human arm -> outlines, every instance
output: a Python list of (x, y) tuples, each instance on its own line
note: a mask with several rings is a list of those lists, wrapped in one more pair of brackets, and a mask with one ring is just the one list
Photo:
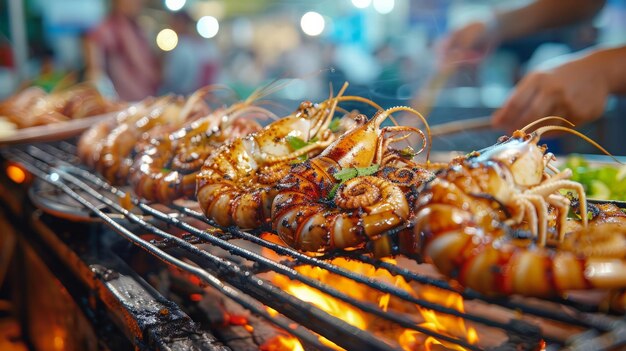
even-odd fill
[(517, 38), (532, 34), (541, 30), (573, 24), (591, 18), (598, 13), (605, 3), (605, 0), (538, 0), (526, 6), (511, 10), (500, 12), (495, 15), (495, 30), (499, 40), (503, 41)]
[(469, 57), (482, 57), (487, 51), (501, 42), (518, 38), (535, 33), (542, 30), (571, 24), (591, 18), (604, 6), (606, 0), (537, 0), (527, 5), (509, 10), (497, 10), (488, 20), (472, 22), (454, 31), (442, 41), (440, 52), (441, 57), (455, 61), (465, 60)]
[(556, 115), (564, 117), (576, 124), (583, 123), (599, 118), (604, 111), (608, 96), (612, 94), (626, 94), (626, 46), (607, 49), (599, 49), (551, 69), (532, 72), (523, 78), (502, 108), (494, 113), (492, 120), (494, 126), (510, 131), (517, 129), (539, 118), (551, 115)]

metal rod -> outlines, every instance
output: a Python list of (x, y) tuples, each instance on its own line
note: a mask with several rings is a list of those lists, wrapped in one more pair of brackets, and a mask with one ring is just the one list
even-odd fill
[[(386, 312), (371, 303), (366, 303), (356, 300), (348, 295), (318, 281), (300, 274), (294, 269), (268, 259), (267, 258), (211, 235), (191, 225), (140, 202), (137, 198), (132, 198), (133, 202), (145, 213), (190, 232), (202, 239), (234, 254), (268, 267), (277, 272), (315, 288), (333, 297), (350, 304), (364, 311), (375, 315), (381, 318), (389, 320), (405, 328), (412, 329), (445, 341), (457, 344), (471, 350), (480, 350), (477, 347), (462, 339), (450, 337), (417, 325), (415, 320), (406, 316), (388, 311)], [(169, 234), (162, 232), (96, 191), (87, 186), (75, 177), (68, 175), (72, 183), (91, 196), (100, 201), (156, 234), (165, 238)], [(482, 321), (481, 317), (467, 316), (454, 309), (441, 306), (425, 300), (415, 298), (406, 291), (394, 288), (399, 297), (427, 308), (431, 307), (442, 312), (478, 322)], [(73, 172), (85, 177), (96, 186), (109, 191), (119, 197), (125, 197), (126, 193), (88, 172), (79, 169), (69, 164), (66, 169), (57, 169), (59, 173)], [(186, 248), (194, 246), (177, 237), (167, 237), (170, 242), (177, 242), (179, 246)], [(380, 287), (374, 282), (361, 275), (364, 284), (380, 291)], [(493, 325), (504, 329), (516, 329), (509, 325)], [(484, 319), (485, 323), (496, 323), (488, 319)], [(203, 255), (196, 250), (193, 250), (194, 254)], [(30, 151), (35, 151), (36, 147), (31, 147)]]
[[(233, 227), (221, 229), (227, 232), (269, 248), (282, 255), (288, 255), (303, 262), (323, 268), (369, 287), (389, 294), (428, 309), (447, 314), (493, 327), (523, 335), (530, 333), (534, 335), (539, 334), (538, 328), (529, 324), (510, 321), (506, 323), (497, 322), (484, 317), (466, 313), (425, 300), (417, 298), (406, 291), (384, 283), (373, 280), (366, 276), (354, 273), (324, 261), (314, 259), (290, 248), (271, 243)], [(203, 239), (232, 253), (268, 266), (275, 270), (325, 292), (334, 297), (352, 304), (361, 309), (387, 319), (393, 318), (395, 322), (408, 328), (416, 329), (416, 325), (401, 319), (397, 319), (391, 314), (384, 314), (382, 310), (363, 305), (356, 305), (353, 299), (333, 289), (329, 289), (317, 281), (303, 277), (291, 268), (276, 263), (250, 251), (243, 249), (238, 246), (211, 235), (207, 235), (204, 231), (157, 210), (133, 198), (136, 205), (144, 212), (187, 231)], [(95, 185), (122, 197), (126, 195), (123, 191), (117, 189), (98, 177), (86, 171), (78, 169), (68, 164), (68, 169), (79, 174)], [(176, 207), (185, 213), (216, 227), (221, 227), (197, 212), (186, 208)], [(100, 195), (96, 193), (91, 196)]]
[(477, 299), (514, 310), (518, 310), (522, 312), (557, 321), (588, 328), (594, 328), (600, 330), (605, 330), (606, 326), (590, 320), (583, 314), (578, 313), (573, 316), (563, 312), (549, 311), (545, 309), (511, 301), (510, 299), (494, 298), (486, 296), (472, 290), (467, 289), (460, 291), (455, 289), (446, 282), (426, 276), (418, 274), (392, 264), (380, 260), (376, 260), (366, 255), (353, 256), (354, 259), (386, 269), (391, 273), (401, 276), (407, 280), (429, 285), (433, 285), (446, 290), (457, 292), (464, 298), (470, 300)]
[[(593, 318), (586, 318), (596, 316), (587, 313), (571, 316), (564, 313), (556, 313), (523, 304), (505, 299), (495, 299), (486, 297), (470, 290), (460, 292), (450, 287), (447, 282), (419, 275), (389, 263), (374, 259), (364, 255), (354, 257), (362, 262), (386, 269), (391, 273), (403, 276), (408, 280), (412, 280), (460, 293), (466, 299), (479, 299), (490, 303), (536, 315), (544, 318), (551, 319), (574, 325), (589, 327), (599, 330), (613, 330), (609, 322), (613, 319), (603, 316), (599, 316), (601, 321), (599, 322)], [(292, 249), (268, 242), (249, 233), (241, 231), (236, 228), (223, 228), (228, 234), (257, 243), (278, 253), (292, 257), (299, 261), (302, 259), (305, 263), (315, 265), (346, 277), (352, 278), (341, 273), (342, 269), (327, 262), (304, 255)], [(68, 164), (58, 158), (67, 158), (66, 153), (71, 152), (73, 145), (65, 142), (64, 150), (55, 151), (54, 147), (45, 146), (47, 150), (53, 157), (49, 157), (47, 161), (64, 164)], [(81, 178), (86, 176), (88, 181), (92, 182), (97, 179), (104, 186), (122, 192), (87, 171), (73, 167), (71, 168), (80, 173)], [(210, 225), (214, 225), (201, 214), (192, 210), (178, 207), (177, 209), (183, 213), (205, 221)], [(164, 216), (160, 219), (171, 224), (168, 214), (160, 213)], [(180, 222), (179, 227), (184, 224), (190, 227), (188, 223)], [(153, 208), (143, 204), (148, 210)], [(334, 268), (339, 268), (339, 272), (334, 272)], [(289, 270), (291, 266), (282, 265)], [(575, 309), (577, 305), (572, 307)]]
[[(22, 162), (27, 170), (39, 178), (57, 187), (73, 199), (77, 201), (94, 213), (119, 234), (131, 242), (162, 261), (177, 268), (177, 269), (188, 272), (196, 276), (206, 283), (252, 312), (263, 317), (280, 328), (285, 330), (309, 344), (320, 350), (333, 350), (320, 343), (316, 336), (300, 326), (294, 328), (291, 322), (280, 317), (273, 317), (261, 306), (255, 301), (238, 290), (224, 284), (220, 279), (209, 273), (199, 268), (182, 261), (164, 252), (148, 242), (142, 239), (111, 218), (73, 190), (70, 187), (63, 183), (59, 173), (47, 173), (39, 169), (39, 165), (31, 166), (26, 162)], [(20, 150), (13, 150), (23, 158), (30, 155), (24, 153)], [(361, 347), (365, 345), (371, 347), (368, 343), (360, 342), (356, 344)], [(387, 348), (372, 348), (382, 350), (389, 349), (386, 343)]]
[[(421, 299), (415, 297), (408, 292), (391, 285), (374, 280), (369, 277), (349, 271), (333, 264), (310, 257), (286, 247), (268, 242), (262, 239), (233, 227), (223, 228), (223, 230), (227, 232), (270, 248), (279, 254), (291, 256), (295, 259), (307, 264), (313, 265), (324, 269), (365, 285), (369, 287), (402, 299), (420, 306), (434, 311), (451, 315), (483, 324), (488, 326), (510, 331), (523, 335), (533, 329), (530, 324), (519, 329), (520, 323), (502, 323), (480, 316), (463, 312)], [(198, 212), (188, 209), (181, 208), (184, 212), (204, 221), (213, 226), (220, 228), (217, 224), (203, 217)], [(157, 213), (151, 212), (152, 216), (159, 217)], [(189, 226), (185, 226), (184, 230), (190, 230)]]
[[(414, 281), (458, 293), (466, 299), (479, 299), (493, 304), (561, 322), (589, 328), (593, 327), (599, 330), (606, 330), (603, 325), (599, 325), (582, 316), (573, 317), (563, 312), (554, 312), (506, 299), (488, 297), (469, 289), (461, 291), (451, 286), (447, 281), (418, 274), (392, 264), (364, 255), (350, 255), (350, 257), (375, 266), (381, 267), (410, 281)], [(329, 270), (335, 266), (317, 258), (307, 256), (295, 250), (266, 241), (246, 232), (236, 230), (232, 230), (231, 236), (239, 237), (256, 243), (283, 255), (287, 255), (310, 264)], [(77, 157), (69, 152), (76, 152), (76, 146), (62, 141), (60, 146), (63, 150), (58, 149), (47, 144), (42, 144), (41, 147), (46, 149), (45, 151), (60, 159), (72, 159), (80, 161)], [(557, 297), (553, 302), (570, 306), (577, 310), (588, 312), (598, 310), (590, 306)], [(216, 226), (200, 213), (184, 207), (172, 205), (178, 210), (188, 215), (206, 222), (211, 225)], [(81, 176), (93, 177), (91, 173), (81, 170)], [(71, 166), (73, 165), (62, 160), (61, 163)], [(333, 272), (343, 276), (341, 271)]]
[[(297, 280), (342, 301), (346, 302), (364, 311), (375, 315), (381, 318), (389, 320), (405, 328), (412, 329), (441, 340), (457, 344), (471, 350), (481, 350), (475, 346), (462, 339), (450, 337), (417, 325), (415, 320), (406, 316), (389, 311), (384, 311), (374, 304), (359, 301), (319, 281), (300, 274), (295, 270), (282, 264), (270, 260), (251, 251), (247, 250), (216, 237), (209, 235), (199, 229), (144, 204), (139, 203), (139, 207), (157, 218), (191, 232), (200, 238), (232, 253), (268, 267), (274, 271), (287, 276), (293, 280)], [(91, 195), (126, 216), (134, 222), (162, 237), (167, 235), (141, 219), (92, 189), (79, 184), (75, 179), (72, 182)], [(191, 251), (195, 254), (203, 256), (203, 252), (198, 251), (194, 246), (189, 244), (183, 240), (173, 236), (168, 236), (167, 239), (186, 249), (193, 247)], [(116, 196), (123, 197), (127, 195), (117, 188), (112, 191)]]

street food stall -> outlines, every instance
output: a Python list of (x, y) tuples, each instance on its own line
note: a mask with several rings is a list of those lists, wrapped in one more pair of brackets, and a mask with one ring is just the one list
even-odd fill
[[(363, 84), (364, 73), (335, 72), (334, 68), (287, 77), (277, 74), (249, 89), (233, 76), (221, 82), (212, 67), (205, 72), (216, 80), (187, 92), (163, 91), (141, 99), (125, 100), (98, 81), (87, 81), (48, 91), (31, 83), (5, 97), (0, 104), (0, 319), (0, 350), (551, 350), (618, 350), (626, 345), (626, 159), (612, 128), (622, 112), (619, 101), (607, 107), (605, 119), (578, 129), (564, 116), (542, 116), (511, 133), (493, 128), (491, 117), (503, 102), (497, 87), (462, 87), (467, 68), (427, 74), (419, 82), (401, 83), (374, 78), (375, 84)], [(310, 41), (295, 39), (282, 27), (285, 14), (305, 7), (264, 0), (251, 8), (225, 1), (148, 2), (152, 10), (175, 12), (185, 8), (214, 13), (216, 22), (235, 12), (228, 25), (237, 37), (273, 29), (306, 48)], [(394, 14), (394, 1), (353, 1), (328, 11), (336, 17), (310, 12), (300, 18), (303, 32), (315, 38), (319, 17), (340, 27), (352, 18)], [(398, 9), (414, 11), (404, 19), (427, 35), (424, 17), (448, 11), (432, 4), (428, 15), (397, 0)], [(218, 35), (213, 20), (195, 15), (199, 34), (206, 38)], [(173, 45), (170, 34), (155, 29), (158, 47)], [(221, 63), (232, 71), (245, 66), (241, 55)], [(387, 48), (381, 47), (377, 60), (385, 60)], [(295, 59), (286, 55), (285, 67)]]

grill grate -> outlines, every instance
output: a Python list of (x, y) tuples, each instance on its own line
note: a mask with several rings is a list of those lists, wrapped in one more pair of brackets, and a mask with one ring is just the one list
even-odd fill
[[(509, 340), (498, 349), (513, 346), (534, 349), (538, 348), (542, 339), (557, 347), (566, 346), (573, 350), (584, 349), (594, 345), (609, 349), (625, 343), (626, 321), (596, 312), (595, 306), (590, 306), (563, 299), (551, 301), (559, 308), (551, 309), (541, 308), (529, 303), (506, 298), (489, 298), (470, 290), (459, 291), (445, 281), (426, 276), (361, 253), (350, 253), (351, 258), (386, 270), (407, 280), (459, 293), (465, 300), (477, 300), (544, 319), (585, 328), (585, 332), (567, 341), (543, 334), (539, 327), (526, 321), (512, 319), (506, 322), (497, 321), (474, 313), (463, 312), (416, 297), (401, 289), (335, 265), (324, 259), (311, 257), (292, 249), (267, 241), (254, 234), (232, 227), (222, 228), (192, 209), (174, 205), (166, 212), (132, 197), (131, 201), (143, 216), (150, 216), (163, 224), (176, 227), (189, 233), (189, 237), (220, 248), (232, 254), (253, 262), (258, 270), (242, 267), (238, 263), (215, 255), (163, 230), (124, 208), (104, 193), (120, 198), (128, 196), (124, 190), (112, 186), (97, 176), (78, 166), (74, 145), (65, 142), (54, 144), (41, 144), (3, 150), (3, 157), (22, 164), (34, 175), (51, 184), (87, 208), (123, 237), (166, 263), (195, 276), (251, 311), (300, 339), (307, 346), (320, 350), (329, 349), (318, 340), (317, 333), (348, 349), (363, 349), (380, 350), (399, 349), (399, 345), (392, 345), (369, 332), (357, 328), (285, 292), (270, 282), (258, 276), (259, 271), (271, 270), (303, 283), (347, 303), (363, 311), (407, 329), (411, 329), (470, 350), (482, 350), (480, 346), (470, 344), (466, 339), (445, 335), (420, 326), (414, 317), (405, 313), (386, 311), (374, 304), (356, 300), (336, 289), (297, 272), (292, 266), (304, 264), (320, 268), (427, 309), (461, 318), (489, 327), (504, 330)], [(160, 245), (147, 241), (115, 220), (101, 209), (103, 205), (110, 211), (123, 215), (128, 221), (157, 236), (168, 245)], [(230, 241), (238, 238), (293, 259), (288, 263), (275, 261)], [(185, 217), (200, 220), (213, 227), (223, 234), (217, 236), (186, 222)], [(164, 246), (173, 246), (184, 250), (190, 256), (177, 257)], [(201, 268), (183, 261), (192, 257), (201, 263)], [(270, 315), (262, 305), (271, 307), (283, 315)]]

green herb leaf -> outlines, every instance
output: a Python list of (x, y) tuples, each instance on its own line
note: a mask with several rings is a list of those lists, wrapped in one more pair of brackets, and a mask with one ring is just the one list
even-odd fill
[(340, 127), (340, 118), (336, 118), (332, 120), (329, 125), (329, 129), (334, 133), (338, 132)]
[(329, 199), (333, 199), (336, 194), (337, 191), (341, 184), (343, 184), (343, 181), (342, 183), (338, 183), (334, 185), (332, 189), (330, 191), (327, 198)]
[(357, 176), (358, 172), (356, 168), (347, 168), (341, 170), (334, 174), (335, 179), (340, 180), (338, 181), (344, 182)]
[(297, 150), (302, 148), (308, 145), (308, 143), (302, 139), (298, 137), (294, 136), (288, 136), (287, 135), (286, 140), (289, 145), (293, 150)]
[(318, 137), (314, 137), (309, 141), (308, 142), (298, 137), (294, 136), (287, 136), (286, 139), (290, 147), (295, 151), (305, 147), (306, 146), (313, 144), (319, 140)]
[(358, 174), (358, 176), (366, 176), (371, 175), (375, 173), (379, 170), (380, 166), (377, 164), (372, 164), (374, 165), (368, 167), (362, 168), (356, 168), (356, 170)]
[(335, 195), (338, 187), (347, 181), (358, 176), (366, 176), (371, 175), (375, 173), (379, 170), (380, 166), (377, 164), (373, 164), (372, 166), (360, 168), (349, 168), (343, 169), (334, 174), (335, 179), (339, 180), (340, 182), (334, 185), (328, 195), (328, 199), (332, 199)]

